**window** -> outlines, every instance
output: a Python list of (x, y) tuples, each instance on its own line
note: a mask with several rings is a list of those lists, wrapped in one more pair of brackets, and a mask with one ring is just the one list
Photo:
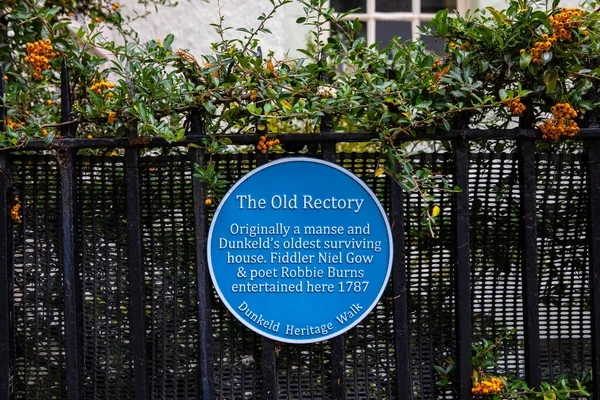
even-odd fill
[[(353, 19), (357, 18), (363, 25), (363, 34), (366, 38), (368, 43), (381, 42), (381, 47), (386, 47), (394, 36), (407, 40), (415, 40), (419, 35), (418, 26), (424, 27), (437, 11), (447, 8), (451, 11), (458, 10), (463, 16), (469, 5), (469, 0), (331, 0), (331, 6), (339, 12), (344, 12), (356, 8), (362, 8), (358, 13), (352, 14), (347, 18)], [(443, 43), (430, 37), (422, 37), (426, 44), (432, 51), (441, 52), (443, 48)]]

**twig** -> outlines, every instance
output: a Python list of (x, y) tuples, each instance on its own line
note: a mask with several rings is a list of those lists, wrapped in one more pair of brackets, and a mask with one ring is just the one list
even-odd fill
[(35, 14), (42, 22), (48, 31), (52, 39), (55, 37), (52, 29), (48, 23), (39, 13), (37, 9), (30, 1), (31, 0), (24, 0), (27, 5), (32, 8), (32, 9)]

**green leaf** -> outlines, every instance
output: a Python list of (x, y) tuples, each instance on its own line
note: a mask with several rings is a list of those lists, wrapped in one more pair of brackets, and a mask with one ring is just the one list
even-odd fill
[(508, 94), (505, 89), (500, 89), (499, 92), (499, 94), (501, 101), (505, 101), (508, 97)]
[(163, 44), (164, 47), (168, 49), (170, 49), (172, 44), (174, 40), (174, 35), (172, 34), (168, 34), (165, 38)]
[(207, 112), (212, 115), (214, 115), (216, 112), (216, 107), (210, 100), (206, 100), (202, 102), (202, 105)]
[(48, 132), (48, 133), (44, 138), (43, 140), (44, 146), (49, 146), (52, 142), (54, 138), (54, 132)]
[(521, 69), (524, 69), (528, 67), (532, 60), (532, 56), (528, 53), (527, 52), (523, 52), (520, 56), (519, 65)]
[(494, 8), (490, 6), (489, 6), (485, 8), (492, 13), (493, 16), (498, 26), (501, 27), (504, 25), (504, 20), (505, 16), (500, 12)]
[(450, 123), (447, 120), (443, 119), (442, 121), (443, 127), (446, 131), (450, 131), (451, 127)]
[(440, 366), (435, 365), (434, 364), (433, 369), (436, 371), (440, 374), (445, 374), (446, 372), (445, 368), (444, 368)]
[(553, 57), (553, 52), (550, 51), (542, 53), (542, 61), (543, 65), (545, 65), (551, 61)]
[(139, 114), (142, 122), (146, 122), (147, 120), (147, 115), (145, 106), (141, 103), (139, 103), (134, 106), (134, 107)]
[(558, 72), (556, 71), (545, 71), (543, 75), (543, 80), (546, 85), (546, 94), (550, 93), (555, 90), (557, 85), (558, 79)]

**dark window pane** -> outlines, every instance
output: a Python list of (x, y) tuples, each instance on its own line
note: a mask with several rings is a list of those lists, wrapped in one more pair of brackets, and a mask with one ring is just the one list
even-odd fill
[(412, 11), (411, 6), (411, 0), (376, 0), (376, 4), (375, 8), (377, 12), (408, 12)]
[[(435, 37), (421, 34), (423, 35), (420, 36), (425, 44), (427, 49), (439, 55), (443, 53), (444, 49), (444, 41), (440, 39)], [(421, 27), (425, 28), (428, 22), (422, 22)]]
[(345, 12), (351, 10), (355, 8), (358, 8), (362, 9), (358, 12), (366, 12), (366, 0), (331, 0), (330, 3), (333, 8), (338, 12)]
[(440, 10), (447, 8), (451, 10), (455, 10), (457, 6), (457, 0), (421, 0), (421, 12), (426, 13), (435, 13)]
[(375, 40), (380, 43), (380, 47), (383, 48), (387, 47), (390, 44), (393, 37), (396, 36), (400, 37), (403, 40), (408, 41), (412, 40), (411, 29), (411, 23), (404, 21), (376, 21), (376, 36)]

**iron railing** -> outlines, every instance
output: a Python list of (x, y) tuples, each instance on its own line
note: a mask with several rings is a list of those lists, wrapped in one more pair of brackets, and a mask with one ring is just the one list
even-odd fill
[[(66, 66), (62, 66), (61, 137), (48, 146), (36, 139), (14, 150), (0, 152), (0, 398), (94, 398), (197, 398), (424, 399), (453, 397), (437, 387), (433, 366), (455, 356), (458, 366), (456, 399), (471, 398), (471, 343), (500, 334), (502, 326), (518, 331), (500, 350), (500, 370), (523, 377), (533, 386), (560, 373), (575, 375), (592, 370), (592, 393), (600, 393), (600, 210), (600, 132), (595, 111), (573, 142), (579, 147), (571, 154), (536, 153), (536, 129), (486, 130), (467, 129), (397, 138), (401, 141), (445, 140), (452, 144), (452, 152), (422, 154), (413, 163), (445, 173), (463, 190), (459, 193), (437, 192), (443, 213), (433, 239), (421, 225), (421, 201), (414, 193), (406, 193), (391, 179), (373, 174), (379, 161), (377, 154), (336, 153), (336, 143), (376, 140), (377, 134), (332, 132), (327, 117), (318, 134), (287, 134), (280, 137), (283, 148), (307, 146), (309, 155), (338, 163), (358, 175), (373, 189), (389, 214), (395, 242), (393, 274), (387, 291), (369, 317), (351, 331), (327, 342), (308, 345), (287, 345), (257, 336), (233, 319), (216, 296), (207, 274), (206, 237), (212, 211), (205, 205), (206, 187), (192, 176), (193, 165), (207, 162), (201, 148), (191, 148), (182, 155), (141, 156), (141, 148), (183, 147), (204, 140), (199, 113), (191, 112), (188, 135), (174, 144), (159, 138), (138, 137), (135, 128), (124, 138), (75, 139), (76, 123), (71, 119)], [(266, 155), (230, 154), (215, 157), (218, 169), (232, 182), (268, 160)], [(471, 142), (500, 140), (516, 144), (514, 152), (469, 152)], [(124, 149), (124, 155), (115, 157), (77, 155), (79, 149)], [(228, 135), (234, 145), (256, 144), (260, 135)], [(22, 223), (11, 221), (10, 212), (16, 197), (21, 205)], [(0, 106), (0, 124), (3, 131), (4, 108)], [(294, 156), (295, 151), (268, 157)]]

